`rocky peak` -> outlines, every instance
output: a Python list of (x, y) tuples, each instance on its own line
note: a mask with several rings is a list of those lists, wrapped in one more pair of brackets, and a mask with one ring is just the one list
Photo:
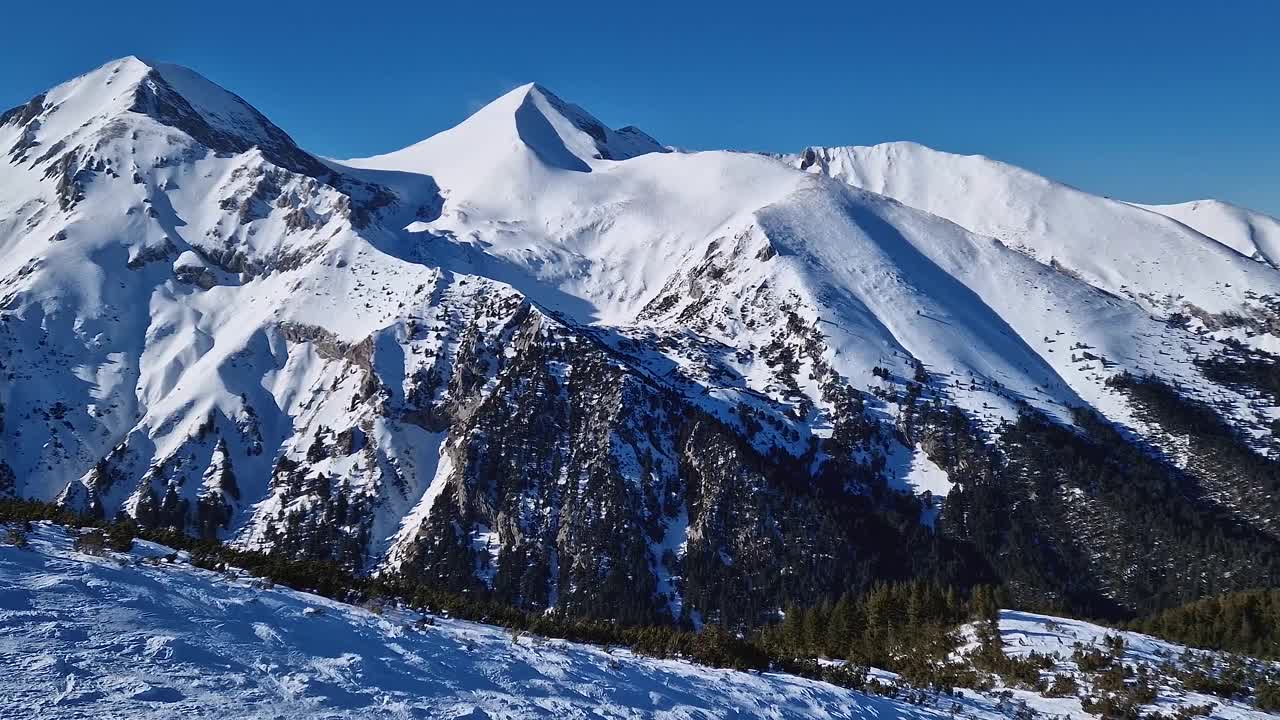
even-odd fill
[(154, 64), (137, 87), (131, 111), (146, 115), (159, 122), (182, 131), (212, 150), (222, 153), (237, 154), (257, 146), (269, 161), (283, 168), (314, 177), (328, 174), (327, 168), (312, 156), (299, 148), (288, 135), (240, 97), (225, 90), (191, 70), (177, 65)]
[(667, 152), (668, 150), (650, 136), (632, 125), (619, 130), (610, 129), (581, 107), (563, 100), (546, 87), (535, 82), (517, 89), (514, 93), (523, 95), (522, 107), (531, 104), (548, 123), (552, 124), (568, 145), (573, 142), (568, 138), (564, 138), (565, 123), (589, 137), (595, 149), (592, 159), (623, 160), (652, 152)]
[(220, 154), (239, 154), (257, 146), (268, 160), (285, 169), (315, 177), (326, 176), (328, 168), (298, 147), (291, 138), (245, 101), (185, 67), (148, 61), (132, 56), (115, 60), (39, 95), (0, 115), (0, 145), (14, 162), (40, 164), (81, 146), (89, 147), (104, 140), (130, 134), (136, 114), (183, 133), (210, 150)]

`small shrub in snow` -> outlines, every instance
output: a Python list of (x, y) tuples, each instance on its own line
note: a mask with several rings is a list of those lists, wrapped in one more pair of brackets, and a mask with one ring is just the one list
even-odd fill
[(1273, 711), (1280, 710), (1280, 677), (1270, 677), (1259, 683), (1256, 692), (1256, 703), (1258, 708), (1265, 711)]
[(1079, 690), (1078, 683), (1074, 675), (1064, 673), (1055, 675), (1053, 681), (1047, 685), (1043, 693), (1048, 697), (1060, 698), (1075, 697)]
[(1178, 676), (1184, 688), (1190, 691), (1205, 694), (1209, 694), (1229, 699), (1239, 694), (1245, 689), (1242, 684), (1233, 678), (1216, 675), (1212, 672), (1201, 668), (1196, 668), (1180, 672)]
[(1109, 654), (1094, 648), (1085, 649), (1077, 648), (1074, 652), (1072, 658), (1082, 672), (1099, 672), (1109, 668), (1113, 664), (1114, 658)]
[(1143, 715), (1142, 720), (1191, 720), (1198, 717), (1206, 717), (1212, 712), (1215, 706), (1211, 703), (1202, 705), (1190, 705), (1177, 708), (1171, 715), (1159, 712), (1153, 712), (1149, 714)]
[(14, 546), (20, 549), (25, 549), (29, 547), (26, 533), (17, 527), (9, 527), (6, 533), (6, 543)]
[(1115, 634), (1115, 635), (1108, 633), (1103, 637), (1103, 643), (1112, 657), (1117, 658), (1121, 657), (1125, 651), (1126, 644), (1122, 636)]
[(73, 544), (74, 549), (85, 554), (96, 556), (101, 556), (105, 554), (106, 546), (106, 537), (102, 530), (98, 529), (92, 529), (79, 534), (76, 538)]
[[(1098, 715), (1105, 720), (1159, 720), (1170, 717), (1158, 712), (1147, 714), (1142, 713), (1140, 709), (1142, 703), (1129, 696), (1121, 695), (1106, 695), (1095, 699), (1087, 696), (1081, 699), (1081, 707), (1085, 712)], [(1193, 715), (1186, 715), (1180, 710), (1172, 717), (1178, 720), (1185, 720)]]
[(131, 550), (136, 535), (137, 527), (132, 521), (122, 521), (114, 523), (107, 527), (104, 533), (104, 544), (108, 549), (119, 552), (127, 552)]
[(1110, 692), (1120, 692), (1125, 690), (1127, 686), (1127, 681), (1132, 675), (1132, 670), (1122, 665), (1113, 665), (1102, 671), (1097, 673), (1094, 680), (1094, 684), (1097, 689)]

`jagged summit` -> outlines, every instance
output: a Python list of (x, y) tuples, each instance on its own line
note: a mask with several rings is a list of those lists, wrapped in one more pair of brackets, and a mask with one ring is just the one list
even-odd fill
[[(563, 100), (543, 85), (532, 82), (512, 92), (522, 98), (521, 109), (528, 112), (531, 107), (549, 123), (565, 146), (580, 160), (623, 160), (652, 152), (667, 152), (661, 144), (634, 126), (628, 126), (619, 130), (610, 129), (581, 107)], [(529, 127), (529, 135), (525, 137), (526, 142), (538, 142), (537, 128)], [(591, 143), (586, 144), (578, 133), (585, 134)], [(563, 125), (566, 120), (571, 127)]]
[[(196, 142), (217, 153), (236, 154), (257, 146), (268, 160), (281, 167), (316, 177), (326, 172), (324, 165), (298, 147), (291, 138), (243, 99), (185, 67), (128, 56), (110, 62), (39, 95), (0, 116), (0, 150), (19, 163), (40, 164), (80, 145), (94, 151), (103, 143), (135, 130), (129, 116), (141, 115), (162, 126), (183, 132)], [(7, 139), (10, 132), (18, 136), (11, 142)]]

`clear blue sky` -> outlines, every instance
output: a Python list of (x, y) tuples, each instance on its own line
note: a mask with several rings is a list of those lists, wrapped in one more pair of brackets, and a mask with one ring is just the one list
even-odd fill
[(291, 2), (45, 2), (6, 5), (0, 55), (0, 105), (6, 107), (115, 57), (130, 54), (188, 65), (249, 100), (312, 152), (337, 157), (369, 155), (403, 146), (455, 124), (484, 102), (523, 82), (537, 80), (613, 125), (636, 124), (665, 143), (684, 147), (795, 151), (808, 144), (867, 144), (904, 138), (954, 152), (988, 154), (1098, 193), (1149, 203), (1218, 197), (1280, 216), (1280, 3), (1273, 0), (1062, 2), (806, 2), (787, 0), (759, 3), (641, 1), (528, 3), (450, 2)]

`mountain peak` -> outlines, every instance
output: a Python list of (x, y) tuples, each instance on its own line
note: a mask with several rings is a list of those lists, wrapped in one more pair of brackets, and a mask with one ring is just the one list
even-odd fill
[(156, 68), (161, 64), (147, 58), (131, 54), (109, 62), (103, 66), (130, 67), (135, 67), (144, 68), (148, 70)]
[(458, 125), (409, 147), (385, 155), (351, 161), (353, 165), (430, 173), (450, 173), (464, 167), (474, 170), (499, 164), (507, 160), (511, 147), (528, 150), (547, 168), (590, 173), (592, 161), (623, 160), (654, 152), (669, 152), (659, 142), (633, 126), (617, 130), (611, 129), (580, 106), (565, 101), (544, 85), (531, 81), (516, 87), (486, 105)]
[(533, 82), (521, 86), (503, 98), (515, 95), (521, 98), (521, 108), (536, 114), (537, 118), (517, 116), (517, 125), (522, 132), (521, 138), (536, 150), (541, 140), (541, 121), (545, 121), (558, 136), (560, 141), (580, 162), (591, 159), (606, 160), (623, 160), (652, 152), (668, 151), (649, 136), (628, 125), (631, 132), (625, 133), (611, 129), (580, 106), (565, 101), (544, 85)]
[(15, 144), (3, 149), (14, 160), (34, 159), (36, 164), (52, 158), (56, 153), (96, 141), (102, 133), (117, 134), (117, 123), (134, 113), (180, 131), (216, 153), (237, 154), (258, 146), (269, 161), (292, 171), (317, 176), (327, 171), (317, 159), (302, 151), (287, 134), (240, 97), (224, 89), (188, 68), (129, 55), (109, 62), (85, 74), (63, 83), (0, 116), (0, 127), (13, 124), (21, 130)]
[(518, 97), (522, 98), (534, 92), (545, 95), (547, 94), (554, 95), (554, 92), (544, 85), (536, 81), (532, 81), (520, 85), (500, 97)]
[(239, 153), (257, 146), (266, 158), (278, 166), (312, 176), (324, 174), (327, 170), (318, 160), (301, 150), (288, 135), (242, 98), (226, 90), (195, 72), (182, 66), (169, 64), (153, 64), (139, 93), (133, 111), (146, 113), (159, 121), (182, 130), (207, 147), (218, 152)]

